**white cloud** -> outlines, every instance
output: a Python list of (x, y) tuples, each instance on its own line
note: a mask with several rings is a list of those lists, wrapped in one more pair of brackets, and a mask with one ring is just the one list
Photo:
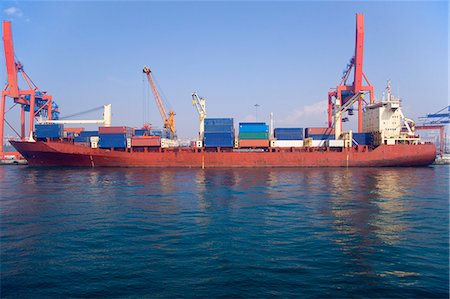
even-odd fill
[(325, 100), (323, 100), (303, 107), (295, 110), (288, 115), (284, 119), (278, 120), (275, 117), (275, 122), (277, 125), (300, 126), (325, 126), (327, 121), (327, 108), (328, 102)]
[(21, 9), (17, 7), (11, 6), (11, 7), (4, 9), (4, 13), (9, 16), (22, 17), (24, 15)]

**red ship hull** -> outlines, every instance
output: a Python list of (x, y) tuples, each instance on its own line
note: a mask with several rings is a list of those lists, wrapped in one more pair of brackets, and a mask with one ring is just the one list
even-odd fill
[(66, 166), (89, 167), (179, 167), (200, 168), (223, 167), (367, 167), (412, 166), (426, 166), (431, 164), (435, 161), (436, 150), (434, 144), (430, 143), (415, 145), (400, 144), (394, 145), (382, 145), (372, 150), (365, 148), (352, 148), (336, 150), (325, 148), (304, 148), (280, 151), (274, 150), (269, 151), (211, 152), (187, 148), (168, 149), (155, 152), (135, 152), (113, 151), (105, 149), (96, 149), (64, 142), (43, 142), (11, 141), (11, 143), (27, 160), (30, 166)]

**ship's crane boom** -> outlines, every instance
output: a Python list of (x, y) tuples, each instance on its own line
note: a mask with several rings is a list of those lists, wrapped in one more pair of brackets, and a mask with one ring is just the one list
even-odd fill
[(164, 105), (155, 83), (152, 76), (151, 71), (148, 67), (144, 66), (143, 71), (146, 75), (149, 83), (152, 89), (152, 91), (154, 95), (156, 103), (164, 123), (164, 128), (170, 132), (171, 136), (173, 136), (175, 132), (174, 115), (176, 114), (172, 111), (171, 110), (168, 114)]
[(206, 99), (199, 97), (196, 92), (192, 92), (192, 103), (196, 108), (199, 115), (200, 127), (199, 136), (200, 140), (203, 140), (204, 134), (204, 120), (206, 117)]

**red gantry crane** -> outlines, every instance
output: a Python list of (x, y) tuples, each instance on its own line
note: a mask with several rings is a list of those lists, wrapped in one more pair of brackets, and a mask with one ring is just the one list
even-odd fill
[(153, 79), (151, 70), (148, 67), (144, 66), (143, 71), (146, 75), (149, 83), (152, 89), (152, 91), (154, 95), (156, 103), (160, 113), (163, 120), (164, 129), (170, 133), (171, 140), (172, 139), (174, 139), (175, 134), (174, 111), (170, 111), (168, 114), (164, 105), (155, 83)]
[[(333, 114), (333, 107), (334, 109), (334, 114), (338, 115), (335, 125), (341, 133), (342, 129), (342, 112), (345, 112), (341, 108), (355, 100), (358, 101), (358, 132), (362, 132), (362, 118), (363, 98), (362, 96), (364, 92), (369, 92), (370, 96), (370, 104), (374, 103), (374, 89), (363, 71), (363, 60), (364, 38), (364, 14), (356, 14), (356, 32), (355, 53), (343, 74), (342, 80), (338, 86), (328, 92), (328, 127), (332, 128), (334, 115)], [(351, 70), (353, 70), (353, 84), (346, 84), (350, 76)], [(352, 110), (346, 107), (345, 111), (347, 111), (349, 115), (353, 115)], [(367, 85), (363, 85), (365, 81)]]
[[(20, 62), (15, 60), (14, 48), (13, 43), (11, 25), (11, 21), (3, 21), (3, 38), (7, 77), (7, 81), (6, 85), (2, 91), (2, 95), (0, 105), (0, 160), (5, 155), (4, 148), (4, 135), (5, 123), (23, 140), (33, 132), (35, 118), (39, 116), (46, 117), (50, 120), (53, 119), (58, 119), (59, 113), (58, 106), (52, 100), (52, 96), (43, 91), (39, 90), (38, 88), (24, 70), (23, 66)], [(20, 135), (5, 118), (6, 113), (18, 105), (20, 106)], [(20, 89), (18, 82), (18, 78), (17, 73), (20, 73), (27, 85), (28, 89)], [(14, 103), (8, 110), (5, 110), (7, 97), (11, 98)], [(29, 112), (28, 123), (28, 135), (25, 129), (25, 112)]]

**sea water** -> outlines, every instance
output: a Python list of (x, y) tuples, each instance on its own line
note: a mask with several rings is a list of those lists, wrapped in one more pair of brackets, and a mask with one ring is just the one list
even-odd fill
[(15, 166), (0, 167), (1, 297), (17, 298), (112, 297), (166, 298), (187, 297), (213, 298), (318, 297), (402, 297), (406, 298), (449, 297), (449, 167), (398, 168), (210, 169), (88, 168), (39, 168)]

